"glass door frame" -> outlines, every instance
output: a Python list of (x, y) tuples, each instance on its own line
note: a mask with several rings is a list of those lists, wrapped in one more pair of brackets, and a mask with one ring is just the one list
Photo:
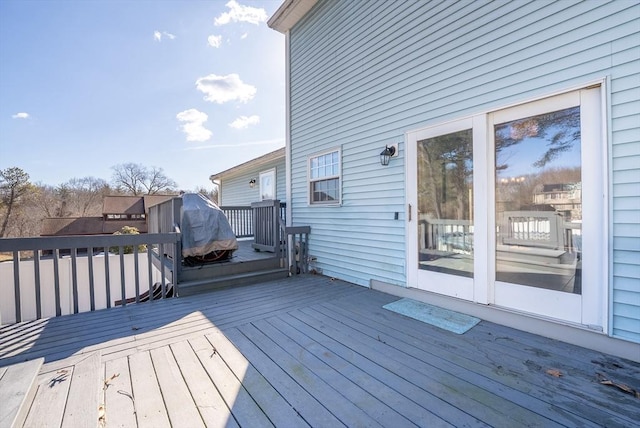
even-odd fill
[(489, 113), (487, 119), (489, 130), (488, 136), (489, 166), (490, 174), (487, 178), (491, 186), (488, 193), (489, 229), (495, 230), (496, 219), (495, 200), (495, 145), (493, 125), (577, 106), (580, 108), (582, 187), (582, 211), (587, 214), (582, 218), (582, 293), (578, 294), (548, 290), (529, 286), (496, 281), (496, 239), (494, 231), (489, 238), (487, 252), (490, 256), (489, 271), (490, 301), (497, 306), (582, 325), (606, 327), (606, 296), (608, 274), (606, 205), (606, 162), (607, 158), (603, 120), (602, 87), (569, 92)]
[[(479, 220), (486, 224), (486, 214), (478, 211), (476, 195), (485, 193), (488, 185), (481, 179), (476, 178), (486, 176), (485, 165), (477, 169), (476, 155), (479, 151), (481, 142), (486, 141), (486, 115), (477, 115), (420, 129), (406, 133), (405, 138), (408, 160), (405, 164), (407, 181), (406, 186), (406, 196), (409, 213), (406, 232), (407, 252), (407, 282), (409, 286), (440, 294), (480, 303), (488, 303), (486, 281), (477, 281), (478, 275), (486, 275), (487, 254), (475, 251), (476, 232), (482, 240), (486, 239), (486, 231), (477, 229), (486, 229), (474, 227)], [(473, 262), (474, 274), (473, 278), (466, 277), (431, 271), (418, 270), (418, 254), (419, 250), (418, 237), (419, 218), (417, 194), (417, 142), (423, 140), (468, 129), (472, 129), (473, 147), (473, 205), (474, 245)]]
[[(606, 88), (603, 81), (569, 91), (516, 104), (510, 107), (410, 131), (405, 133), (406, 160), (405, 164), (407, 215), (406, 232), (406, 270), (407, 286), (483, 304), (494, 305), (511, 311), (527, 313), (538, 317), (586, 326), (593, 329), (608, 331), (608, 289), (609, 267), (607, 168), (608, 164), (606, 116)], [(515, 112), (515, 116), (527, 117), (531, 111), (547, 112), (560, 110), (564, 106), (581, 106), (582, 164), (583, 211), (592, 215), (583, 220), (583, 259), (592, 261), (584, 263), (582, 273), (583, 283), (581, 296), (495, 281), (496, 270), (495, 255), (496, 244), (495, 225), (495, 148), (493, 124), (503, 122), (503, 118)], [(473, 174), (474, 274), (472, 279), (437, 272), (421, 271), (418, 267), (417, 141), (466, 129), (473, 129)]]

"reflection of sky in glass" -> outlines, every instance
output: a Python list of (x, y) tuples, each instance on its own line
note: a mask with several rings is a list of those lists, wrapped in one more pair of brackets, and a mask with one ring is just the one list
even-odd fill
[(541, 158), (553, 145), (552, 140), (556, 135), (563, 132), (568, 140), (572, 139), (571, 135), (580, 131), (579, 115), (580, 115), (579, 107), (574, 107), (566, 110), (514, 121), (495, 126), (496, 141), (516, 141), (513, 145), (503, 148), (496, 153), (496, 166), (502, 166), (507, 165), (506, 169), (497, 171), (497, 178), (503, 178), (525, 176), (531, 174), (537, 174), (546, 169), (553, 168), (572, 168), (581, 166), (580, 145), (580, 137), (573, 141), (568, 149), (559, 153), (543, 167), (534, 166), (534, 162)]

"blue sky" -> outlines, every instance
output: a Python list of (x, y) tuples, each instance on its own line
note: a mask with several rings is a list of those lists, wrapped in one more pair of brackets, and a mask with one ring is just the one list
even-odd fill
[(100, 0), (1, 0), (0, 5), (0, 169), (16, 166), (26, 171), (34, 182), (57, 185), (70, 179), (91, 176), (111, 180), (111, 166), (128, 162), (160, 167), (185, 191), (200, 187), (212, 188), (208, 176), (284, 146), (285, 124), (285, 77), (284, 36), (265, 24), (283, 1), (213, 0), (104, 1)]

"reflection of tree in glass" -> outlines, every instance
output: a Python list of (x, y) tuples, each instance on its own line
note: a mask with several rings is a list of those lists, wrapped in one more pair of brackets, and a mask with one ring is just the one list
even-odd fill
[(438, 219), (455, 219), (460, 220), (469, 219), (471, 202), (468, 193), (470, 187), (473, 170), (472, 163), (472, 130), (466, 130), (440, 136), (421, 141), (418, 143), (419, 209), (422, 213), (429, 214)]
[[(574, 143), (580, 139), (580, 106), (567, 109), (517, 120), (495, 126), (495, 135), (496, 153), (521, 142), (527, 138), (538, 138), (548, 141), (546, 150), (532, 165), (537, 168), (543, 168), (563, 153), (568, 151), (572, 148)], [(509, 165), (501, 164), (496, 166), (496, 170), (505, 170)]]

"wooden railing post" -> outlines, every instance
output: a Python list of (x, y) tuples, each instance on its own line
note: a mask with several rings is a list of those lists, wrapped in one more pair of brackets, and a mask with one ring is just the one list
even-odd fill
[(308, 236), (310, 232), (310, 226), (298, 226), (296, 227), (286, 227), (285, 230), (287, 236), (293, 236), (292, 245), (289, 251), (292, 253), (290, 271), (291, 275), (304, 274), (308, 273)]

